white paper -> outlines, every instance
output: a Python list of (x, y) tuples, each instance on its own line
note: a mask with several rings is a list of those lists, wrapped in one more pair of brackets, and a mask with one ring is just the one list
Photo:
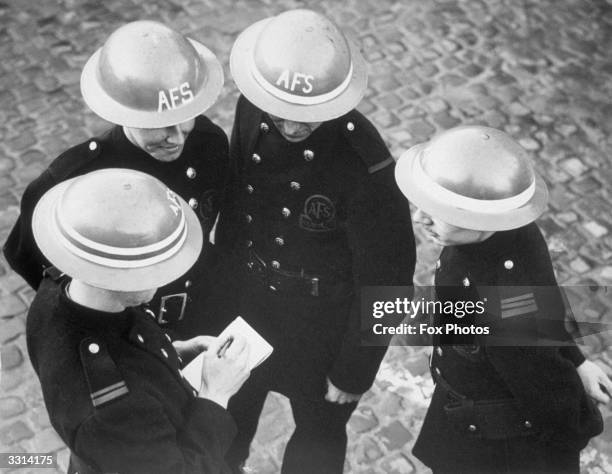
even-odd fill
[[(231, 322), (217, 338), (224, 341), (229, 335), (242, 337), (246, 342), (249, 349), (248, 368), (252, 370), (263, 362), (273, 352), (273, 347), (246, 322), (242, 317), (238, 316), (235, 320)], [(204, 354), (203, 352), (195, 358), (182, 370), (182, 374), (196, 390), (199, 390), (201, 385), (201, 377)]]

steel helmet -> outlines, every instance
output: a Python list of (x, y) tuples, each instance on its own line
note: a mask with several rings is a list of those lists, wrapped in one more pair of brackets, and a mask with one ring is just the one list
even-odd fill
[(159, 128), (176, 125), (200, 115), (214, 103), (222, 88), (223, 82), (223, 73), (221, 65), (213, 53), (200, 43), (185, 37), (160, 23), (149, 21), (136, 21), (123, 26), (112, 33), (103, 46), (88, 59), (81, 76), (81, 91), (87, 105), (99, 116), (112, 123), (135, 128)]
[(111, 168), (95, 171), (58, 184), (48, 191), (37, 204), (33, 216), (33, 233), (38, 246), (51, 263), (68, 275), (96, 287), (118, 291), (139, 291), (153, 289), (175, 280), (188, 270), (199, 257), (203, 240), (201, 226), (192, 209), (179, 197), (154, 177), (135, 170)]
[(288, 11), (255, 23), (242, 32), (234, 44), (230, 56), (231, 73), (237, 86), (247, 99), (263, 110), (284, 119), (302, 122), (317, 122), (329, 120), (345, 114), (357, 105), (365, 92), (367, 81), (366, 65), (357, 47), (351, 43), (334, 23), (320, 14), (310, 10), (298, 9)]
[(399, 187), (405, 196), (420, 209), (445, 222), (463, 228), (486, 231), (499, 231), (521, 227), (535, 220), (545, 209), (547, 201), (547, 191), (545, 183), (535, 171), (526, 151), (506, 133), (495, 129), (481, 126), (461, 126), (442, 132), (426, 143), (413, 146), (401, 156), (396, 166), (395, 175)]

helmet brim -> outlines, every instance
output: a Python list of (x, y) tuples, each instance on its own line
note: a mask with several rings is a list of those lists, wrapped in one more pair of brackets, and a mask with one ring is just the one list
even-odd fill
[(32, 226), (35, 241), (45, 257), (62, 272), (95, 287), (116, 291), (142, 291), (160, 287), (177, 279), (193, 266), (202, 251), (203, 237), (202, 228), (196, 215), (180, 196), (177, 196), (181, 204), (186, 220), (188, 232), (187, 237), (179, 251), (169, 258), (158, 263), (139, 268), (113, 268), (91, 262), (71, 253), (61, 242), (60, 233), (54, 218), (55, 206), (65, 190), (75, 178), (56, 185), (39, 200), (33, 214)]
[(414, 179), (415, 174), (415, 166), (421, 155), (424, 145), (416, 145), (403, 153), (396, 164), (395, 173), (396, 182), (404, 195), (418, 208), (446, 223), (462, 228), (485, 231), (502, 231), (522, 227), (534, 221), (543, 213), (547, 206), (548, 194), (546, 184), (539, 175), (535, 172), (535, 191), (530, 200), (518, 208), (499, 212), (488, 212), (476, 211), (459, 207), (438, 197), (421, 181)]
[(161, 128), (176, 125), (194, 118), (203, 113), (215, 103), (223, 87), (224, 78), (222, 65), (214, 54), (202, 44), (192, 39), (188, 38), (202, 60), (207, 71), (207, 76), (204, 82), (192, 100), (174, 109), (161, 112), (135, 109), (124, 105), (115, 100), (104, 90), (99, 81), (97, 73), (102, 48), (98, 49), (89, 59), (83, 69), (80, 83), (82, 96), (90, 109), (100, 117), (112, 123), (133, 128)]
[(251, 72), (252, 55), (260, 33), (271, 18), (267, 18), (252, 25), (242, 32), (236, 40), (232, 48), (230, 56), (230, 68), (233, 79), (241, 93), (252, 103), (266, 112), (284, 119), (301, 122), (319, 122), (331, 120), (345, 114), (356, 107), (361, 100), (367, 87), (367, 66), (357, 47), (351, 41), (347, 39), (353, 65), (352, 77), (346, 89), (337, 96), (327, 101), (317, 104), (304, 105), (291, 103), (278, 98), (263, 88), (257, 81)]

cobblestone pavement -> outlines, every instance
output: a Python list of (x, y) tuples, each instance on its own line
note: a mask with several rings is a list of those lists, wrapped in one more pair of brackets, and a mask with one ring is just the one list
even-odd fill
[[(370, 66), (369, 90), (360, 108), (378, 126), (395, 154), (436, 132), (461, 123), (487, 124), (510, 132), (532, 153), (550, 188), (551, 206), (540, 222), (549, 242), (559, 280), (565, 284), (601, 286), (612, 282), (612, 215), (610, 211), (612, 171), (612, 59), (612, 2), (603, 0), (483, 0), (376, 1), (160, 0), (56, 1), (0, 0), (0, 241), (4, 241), (16, 217), (22, 190), (59, 152), (103, 130), (106, 125), (85, 108), (79, 92), (80, 68), (111, 30), (126, 22), (145, 18), (163, 21), (204, 42), (227, 64), (229, 49), (237, 34), (251, 22), (282, 10), (305, 6), (330, 14), (361, 46)], [(424, 348), (392, 347), (387, 356), (374, 386), (364, 397), (349, 426), (349, 450), (346, 473), (420, 473), (428, 470), (411, 455), (411, 448), (420, 427), (432, 389)], [(58, 452), (61, 472), (66, 467), (67, 451), (50, 426), (37, 381), (27, 359), (24, 331), (25, 311), (34, 294), (0, 257), (0, 348), (2, 364), (0, 403), (0, 452)], [(281, 396), (270, 396), (248, 465), (260, 474), (278, 472), (279, 459), (291, 428), (287, 403)], [(605, 407), (606, 431), (583, 451), (583, 471), (594, 473), (612, 472), (612, 416)], [(229, 79), (220, 100), (209, 115), (229, 132), (237, 92)], [(611, 336), (605, 333), (587, 338), (586, 353), (612, 370)], [(420, 233), (418, 283), (429, 284), (438, 249), (424, 242)], [(601, 320), (610, 309), (598, 295), (584, 313), (591, 320)]]

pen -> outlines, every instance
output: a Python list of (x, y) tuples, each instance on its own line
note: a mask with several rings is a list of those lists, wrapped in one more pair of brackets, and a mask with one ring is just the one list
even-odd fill
[(228, 348), (230, 347), (234, 339), (231, 335), (229, 338), (225, 340), (217, 352), (217, 356), (220, 358), (223, 357)]

